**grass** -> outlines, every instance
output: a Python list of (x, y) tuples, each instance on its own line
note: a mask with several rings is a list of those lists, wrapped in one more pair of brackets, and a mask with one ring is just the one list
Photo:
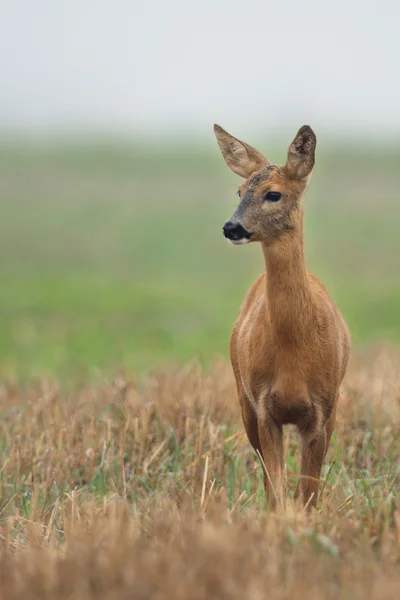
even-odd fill
[[(183, 364), (195, 355), (207, 364), (215, 354), (226, 355), (228, 335), (245, 292), (263, 267), (259, 247), (231, 248), (222, 240), (221, 225), (231, 214), (237, 201), (235, 194), (238, 178), (228, 171), (214, 143), (207, 151), (175, 148), (153, 151), (123, 145), (89, 144), (26, 146), (19, 144), (0, 147), (0, 199), (2, 215), (0, 222), (0, 276), (2, 283), (0, 298), (0, 370), (4, 377), (54, 373), (66, 380), (74, 370), (79, 378), (123, 366), (141, 371), (173, 360)], [(398, 149), (385, 148), (366, 150), (322, 146), (306, 201), (306, 249), (309, 268), (321, 276), (346, 317), (356, 344), (378, 339), (400, 340), (398, 264), (399, 242), (397, 226), (400, 215), (398, 197)], [(276, 161), (284, 160), (283, 148), (269, 149), (269, 155)]]
[(400, 514), (398, 504), (400, 485), (399, 354), (393, 349), (383, 348), (375, 353), (354, 356), (346, 382), (346, 398), (339, 408), (338, 422), (324, 470), (320, 504), (316, 512), (307, 517), (291, 500), (297, 479), (299, 452), (295, 431), (288, 430), (286, 442), (289, 499), (286, 508), (270, 514), (264, 502), (260, 468), (243, 432), (230, 367), (223, 361), (213, 363), (206, 371), (195, 361), (182, 368), (157, 370), (134, 380), (126, 373), (67, 391), (48, 380), (36, 380), (25, 386), (10, 383), (1, 387), (0, 456), (0, 588), (4, 598), (140, 598), (263, 598), (267, 590), (270, 598), (391, 598), (400, 583)]

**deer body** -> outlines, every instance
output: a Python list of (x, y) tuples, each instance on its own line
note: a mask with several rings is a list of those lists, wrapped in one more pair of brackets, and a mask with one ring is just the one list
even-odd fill
[(318, 481), (335, 423), (336, 404), (350, 353), (350, 339), (344, 320), (319, 279), (306, 271), (303, 243), (303, 197), (314, 162), (316, 139), (310, 127), (302, 127), (289, 148), (288, 161), (284, 167), (272, 165), (257, 151), (215, 126), (218, 143), (228, 166), (247, 180), (239, 188), (241, 201), (230, 221), (224, 225), (225, 236), (236, 244), (252, 241), (260, 241), (265, 259), (265, 270), (254, 283), (243, 303), (231, 336), (230, 351), (244, 425), (250, 442), (263, 460), (265, 486), (267, 498), (272, 505), (282, 499), (284, 466), (282, 426), (288, 424), (296, 424), (302, 441), (301, 476), (296, 493), (308, 507), (317, 504)]

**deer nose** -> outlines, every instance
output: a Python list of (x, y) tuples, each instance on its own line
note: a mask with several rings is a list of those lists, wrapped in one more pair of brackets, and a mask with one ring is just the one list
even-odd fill
[(231, 240), (239, 240), (243, 238), (250, 238), (251, 234), (244, 229), (240, 224), (227, 221), (223, 227), (223, 232), (225, 237)]

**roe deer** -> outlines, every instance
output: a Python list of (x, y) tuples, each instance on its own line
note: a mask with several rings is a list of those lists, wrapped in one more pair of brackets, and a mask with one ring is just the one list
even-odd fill
[(265, 260), (265, 271), (255, 281), (242, 305), (231, 336), (230, 352), (244, 424), (249, 441), (262, 460), (267, 501), (272, 506), (283, 500), (284, 466), (282, 425), (295, 423), (301, 436), (301, 474), (295, 494), (307, 507), (316, 506), (320, 473), (334, 427), (339, 388), (345, 373), (350, 353), (350, 337), (344, 320), (319, 279), (306, 270), (303, 243), (303, 198), (315, 161), (316, 136), (309, 126), (302, 126), (289, 147), (287, 161), (284, 166), (272, 165), (260, 152), (229, 134), (216, 124), (214, 130), (220, 149), (229, 169), (246, 180), (239, 187), (240, 202), (232, 217), (223, 227), (223, 234), (234, 244), (260, 241)]

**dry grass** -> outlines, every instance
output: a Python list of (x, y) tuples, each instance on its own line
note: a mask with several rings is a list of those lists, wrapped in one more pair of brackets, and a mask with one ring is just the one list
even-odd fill
[[(33, 381), (26, 387), (11, 383), (1, 388), (0, 463), (0, 598), (58, 599), (165, 598), (185, 599), (238, 598), (395, 598), (400, 585), (400, 509), (398, 503), (400, 488), (400, 355), (388, 348), (354, 359), (345, 384), (348, 401), (342, 400), (337, 428), (323, 475), (323, 493), (318, 511), (308, 518), (288, 501), (285, 509), (270, 515), (264, 505), (260, 471), (241, 426), (230, 368), (225, 362), (217, 363), (206, 373), (194, 362), (182, 370), (164, 370), (136, 382), (121, 374), (114, 380), (67, 392), (48, 381)], [(289, 493), (293, 494), (298, 468), (295, 434), (291, 431), (287, 439)]]

